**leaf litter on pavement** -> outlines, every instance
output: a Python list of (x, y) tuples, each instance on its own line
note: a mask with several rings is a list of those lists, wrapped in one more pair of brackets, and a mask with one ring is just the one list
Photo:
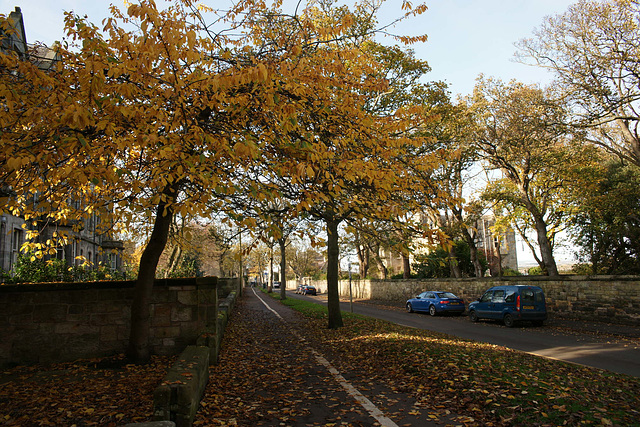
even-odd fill
[[(336, 330), (327, 330), (324, 315), (308, 317), (306, 331), (313, 331), (314, 346), (319, 345), (329, 354), (339, 370), (356, 372), (363, 378), (388, 384), (393, 388), (410, 394), (415, 400), (415, 407), (434, 420), (454, 414), (458, 414), (461, 425), (638, 425), (640, 418), (640, 379), (633, 377), (544, 358), (498, 346), (460, 339), (443, 334), (401, 326), (379, 320), (343, 313), (346, 327)], [(297, 305), (296, 301), (287, 300), (287, 304)]]
[[(457, 339), (443, 334), (403, 327), (386, 322), (344, 313), (345, 328), (327, 330), (326, 308), (310, 307), (290, 299), (285, 302), (306, 314), (294, 326), (296, 331), (363, 390), (387, 390), (370, 399), (395, 421), (409, 415), (445, 425), (528, 426), (582, 425), (638, 425), (640, 402), (640, 379), (542, 358), (492, 345)], [(322, 369), (291, 343), (294, 337), (274, 339), (270, 329), (283, 326), (269, 317), (258, 319), (259, 330), (248, 330), (256, 327), (256, 320), (244, 319), (242, 313), (235, 313), (225, 333), (219, 365), (211, 367), (211, 376), (194, 425), (268, 425), (277, 419), (281, 425), (306, 425), (345, 426), (372, 425), (353, 421), (349, 414), (363, 409), (345, 399), (335, 381), (330, 381), (320, 390), (308, 379)], [(58, 364), (11, 368), (0, 373), (0, 426), (120, 426), (130, 422), (144, 422), (151, 420), (153, 391), (176, 358), (155, 357), (149, 365), (127, 365), (122, 356)], [(310, 421), (319, 418), (311, 403), (326, 400), (330, 413), (321, 413), (323, 424)], [(410, 413), (401, 413), (394, 404), (400, 395), (411, 398)]]
[(150, 363), (142, 365), (127, 364), (123, 355), (47, 365), (20, 366), (0, 372), (0, 425), (13, 426), (54, 426), (77, 427), (88, 426), (113, 427), (135, 422), (144, 422), (150, 420), (152, 415), (153, 392), (176, 358), (154, 356)]

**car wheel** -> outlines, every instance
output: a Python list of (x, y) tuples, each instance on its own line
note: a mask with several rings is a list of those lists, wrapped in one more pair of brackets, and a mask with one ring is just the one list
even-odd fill
[(407, 303), (406, 306), (406, 308), (407, 312), (412, 313), (415, 311), (413, 309), (411, 303)]
[(473, 310), (469, 312), (469, 317), (472, 322), (478, 322), (479, 319), (475, 311)]
[(504, 318), (503, 319), (504, 325), (509, 328), (514, 326), (514, 320), (512, 315), (510, 314), (505, 314)]
[(429, 314), (432, 316), (436, 316), (437, 312), (436, 311), (435, 305), (431, 305), (429, 308)]

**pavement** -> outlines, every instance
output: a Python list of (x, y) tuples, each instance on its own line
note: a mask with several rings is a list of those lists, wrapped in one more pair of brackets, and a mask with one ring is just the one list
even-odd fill
[(283, 426), (431, 426), (460, 423), (441, 419), (438, 424), (430, 421), (428, 414), (417, 410), (415, 400), (391, 385), (372, 381), (358, 374), (357, 367), (351, 367), (330, 359), (331, 350), (313, 339), (312, 331), (306, 330), (303, 316), (253, 288), (246, 288), (243, 296), (239, 300), (225, 333), (219, 364), (211, 370), (209, 383), (194, 425)]

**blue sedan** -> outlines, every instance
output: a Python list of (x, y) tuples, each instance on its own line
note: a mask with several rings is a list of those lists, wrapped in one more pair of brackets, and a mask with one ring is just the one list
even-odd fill
[(462, 315), (465, 310), (465, 305), (463, 300), (459, 298), (451, 292), (429, 291), (426, 291), (413, 298), (409, 299), (406, 303), (406, 308), (408, 312), (427, 312), (432, 316), (442, 313), (450, 313), (458, 315)]

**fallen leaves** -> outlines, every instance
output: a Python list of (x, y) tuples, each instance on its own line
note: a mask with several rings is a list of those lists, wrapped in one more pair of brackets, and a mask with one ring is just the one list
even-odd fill
[(328, 330), (320, 326), (323, 320), (310, 319), (309, 329), (316, 330), (321, 341), (332, 350), (341, 370), (354, 369), (353, 374), (395, 386), (396, 390), (410, 393), (429, 418), (442, 414), (436, 407), (442, 405), (450, 412), (449, 419), (456, 418), (461, 424), (505, 425), (633, 425), (640, 417), (640, 379), (538, 357), (497, 346), (462, 340), (441, 334), (413, 329), (356, 316), (346, 317), (344, 329)]
[(127, 423), (149, 421), (152, 414), (153, 391), (161, 381), (174, 358), (164, 357), (153, 357), (151, 363), (144, 365), (127, 364), (122, 356), (85, 360), (68, 363), (17, 367), (0, 373), (0, 425), (11, 426), (120, 426)]
[[(377, 406), (400, 425), (416, 425), (415, 419), (450, 425), (470, 426), (547, 425), (635, 425), (640, 417), (640, 379), (541, 358), (495, 346), (455, 339), (447, 335), (401, 327), (384, 322), (345, 314), (345, 327), (338, 330), (326, 330), (326, 319), (314, 313), (310, 318), (297, 318), (290, 326), (325, 357)], [(355, 421), (357, 416), (366, 419), (368, 415), (342, 392), (286, 330), (275, 333), (283, 325), (271, 315), (248, 314), (244, 312), (227, 325), (219, 364), (214, 367), (195, 424), (201, 426), (318, 425), (354, 426), (370, 424)], [(112, 358), (46, 366), (20, 367), (0, 373), (0, 425), (120, 426), (129, 422), (149, 421), (152, 410), (152, 393), (172, 363), (171, 358), (155, 358), (151, 365), (127, 365), (122, 359)]]

